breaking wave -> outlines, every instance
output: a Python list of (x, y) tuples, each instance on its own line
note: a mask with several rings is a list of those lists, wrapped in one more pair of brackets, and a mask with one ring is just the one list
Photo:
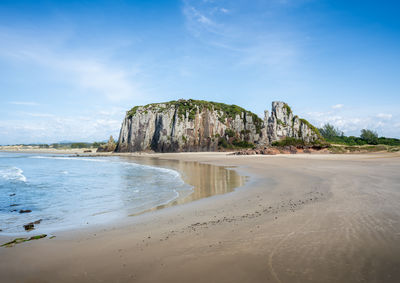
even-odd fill
[(23, 174), (23, 170), (17, 167), (8, 167), (10, 168), (0, 169), (0, 178), (7, 180), (13, 181), (17, 181), (26, 182), (27, 180), (25, 176)]

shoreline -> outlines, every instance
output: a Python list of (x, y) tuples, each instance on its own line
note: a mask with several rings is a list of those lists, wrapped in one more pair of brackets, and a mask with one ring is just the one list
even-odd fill
[[(187, 185), (191, 187), (191, 191), (184, 194), (177, 192), (177, 196), (156, 206), (147, 208), (141, 211), (110, 219), (104, 219), (104, 224), (90, 224), (90, 226), (82, 225), (69, 225), (65, 227), (60, 226), (55, 228), (51, 228), (38, 226), (37, 228), (28, 232), (24, 231), (11, 233), (0, 232), (0, 245), (4, 243), (4, 239), (11, 240), (20, 237), (29, 237), (33, 235), (46, 233), (49, 236), (74, 230), (85, 229), (100, 225), (109, 226), (113, 223), (119, 222), (127, 217), (136, 216), (176, 205), (180, 205), (201, 199), (231, 192), (246, 184), (247, 177), (239, 175), (233, 170), (224, 166), (217, 166), (191, 161), (168, 160), (149, 155), (144, 156), (140, 155), (132, 155), (100, 154), (95, 156), (91, 155), (88, 157), (119, 157), (121, 162), (132, 162), (140, 165), (163, 169), (171, 170), (179, 174), (179, 178)], [(221, 182), (215, 182), (215, 178), (210, 178), (208, 182), (201, 182), (200, 178), (206, 179), (210, 174), (219, 178)], [(41, 152), (40, 154), (52, 155), (55, 153)], [(38, 152), (23, 152), (29, 154), (39, 154)], [(86, 157), (86, 156), (79, 155), (75, 158)], [(64, 152), (56, 155), (65, 155)], [(67, 155), (74, 157), (76, 155)]]
[(400, 262), (399, 221), (398, 203), (400, 199), (397, 173), (400, 168), (400, 154), (324, 155), (235, 156), (224, 153), (167, 153), (163, 154), (151, 154), (152, 158), (192, 161), (219, 166), (237, 166), (234, 170), (250, 176), (250, 182), (228, 194), (219, 195), (131, 217), (111, 226), (84, 229), (62, 233), (53, 239), (43, 239), (17, 245), (12, 248), (0, 248), (0, 258), (7, 259), (0, 267), (0, 274), (7, 282), (28, 280), (68, 282), (77, 281), (90, 282), (98, 280), (128, 282), (184, 282), (189, 281), (200, 282), (359, 282), (365, 280), (369, 282), (394, 282), (400, 278), (397, 266)]
[(194, 152), (184, 152), (162, 153), (151, 151), (123, 152), (97, 152), (97, 148), (68, 148), (64, 149), (46, 148), (39, 148), (31, 146), (26, 147), (20, 146), (0, 146), (0, 152), (25, 153), (50, 154), (67, 154), (79, 156), (97, 157), (98, 156), (153, 156), (167, 154), (202, 154), (206, 153), (240, 155), (280, 155), (321, 155), (325, 154), (342, 155), (354, 155), (377, 154), (399, 154), (400, 152), (399, 148), (395, 146), (379, 145), (349, 146), (338, 144), (333, 144), (331, 149), (326, 148), (316, 149), (311, 148), (307, 151), (302, 148), (297, 148), (293, 146), (277, 147), (273, 147), (261, 149), (240, 149), (240, 148), (224, 151), (202, 152), (204, 151)]

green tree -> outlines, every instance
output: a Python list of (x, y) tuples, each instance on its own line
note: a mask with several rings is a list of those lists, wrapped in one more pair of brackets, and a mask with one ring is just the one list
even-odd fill
[(104, 142), (93, 142), (92, 147), (97, 148), (102, 145), (107, 144)]
[(362, 128), (360, 137), (369, 144), (378, 144), (378, 135), (376, 131), (374, 131), (366, 129), (363, 129)]
[(51, 143), (51, 147), (52, 147), (56, 149), (60, 148), (62, 146), (60, 144), (56, 143), (52, 144)]
[(72, 143), (71, 145), (71, 148), (84, 148), (89, 147), (89, 144), (87, 143), (80, 142), (76, 143)]
[(332, 139), (336, 137), (340, 137), (344, 135), (342, 131), (341, 131), (337, 128), (336, 128), (332, 125), (328, 123), (321, 128), (319, 130), (321, 134), (324, 138), (328, 140)]
[(231, 129), (226, 129), (225, 134), (226, 135), (229, 137), (234, 137), (236, 135), (234, 131)]

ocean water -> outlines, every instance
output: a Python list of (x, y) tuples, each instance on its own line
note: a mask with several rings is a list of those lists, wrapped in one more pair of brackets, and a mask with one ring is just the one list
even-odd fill
[[(40, 224), (35, 225), (35, 230), (28, 233), (50, 232), (98, 223), (105, 223), (129, 215), (139, 213), (152, 208), (169, 203), (181, 196), (188, 195), (192, 192), (192, 188), (183, 182), (179, 173), (174, 170), (138, 164), (121, 157), (76, 157), (41, 154), (9, 153), (0, 152), (0, 230), (0, 234), (13, 234), (26, 233), (23, 225), (33, 221), (41, 220)], [(31, 213), (20, 213), (20, 210), (31, 210)]]

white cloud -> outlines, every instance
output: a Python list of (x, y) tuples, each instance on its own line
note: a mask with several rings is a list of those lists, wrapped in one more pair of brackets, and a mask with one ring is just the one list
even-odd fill
[(140, 95), (136, 85), (134, 85), (129, 77), (129, 73), (124, 69), (112, 66), (95, 59), (85, 58), (87, 59), (77, 58), (66, 58), (66, 56), (59, 55), (55, 52), (49, 52), (45, 54), (41, 51), (25, 53), (25, 59), (46, 67), (67, 74), (63, 79), (70, 82), (73, 86), (98, 93), (103, 95), (110, 100), (116, 101), (134, 97)]
[(76, 61), (62, 62), (56, 62), (58, 67), (77, 74), (74, 78), (82, 87), (102, 93), (110, 100), (121, 100), (131, 98), (140, 95), (137, 87), (130, 80), (127, 71), (103, 64), (104, 63), (93, 61), (84, 61), (74, 60)]
[(328, 115), (326, 114), (331, 114), (331, 112), (308, 112), (307, 115), (311, 117), (322, 117)]
[(297, 55), (297, 51), (292, 44), (290, 44), (280, 38), (274, 38), (271, 34), (271, 38), (263, 40), (263, 42), (258, 43), (253, 46), (250, 46), (243, 50), (243, 59), (241, 60), (241, 64), (248, 65), (262, 65), (271, 68), (276, 71), (281, 71), (286, 69), (290, 69), (290, 66), (294, 64), (294, 59)]
[(380, 113), (376, 115), (377, 118), (381, 118), (384, 119), (389, 120), (391, 119), (393, 115), (392, 114)]
[(35, 102), (31, 102), (17, 101), (12, 101), (7, 103), (15, 105), (32, 106), (38, 106), (39, 104)]
[[(95, 50), (91, 50), (75, 52), (70, 48), (63, 48), (62, 44), (44, 44), (41, 42), (47, 42), (47, 38), (35, 38), (21, 31), (0, 29), (0, 57), (16, 62), (35, 64), (46, 69), (51, 73), (57, 73), (60, 79), (74, 87), (82, 90), (88, 93), (100, 94), (110, 100), (117, 101), (128, 99), (137, 98), (141, 96), (138, 83), (134, 83), (134, 78), (138, 71), (130, 69), (111, 63), (103, 56), (95, 56)], [(25, 105), (38, 105), (33, 102), (19, 102), (17, 101), (12, 104)], [(113, 56), (111, 50), (108, 50), (109, 56)]]
[[(246, 65), (259, 66), (266, 70), (280, 74), (284, 72), (291, 72), (299, 54), (299, 42), (304, 39), (299, 39), (299, 35), (280, 28), (276, 25), (266, 26), (261, 29), (256, 29), (247, 23), (255, 21), (252, 19), (242, 19), (239, 21), (231, 21), (235, 17), (234, 10), (227, 7), (221, 8), (217, 2), (199, 2), (187, 0), (184, 3), (183, 13), (185, 17), (187, 29), (191, 34), (204, 44), (227, 50), (234, 55), (236, 65), (241, 66)], [(257, 11), (254, 16), (262, 16)], [(224, 14), (223, 18), (220, 14)]]
[(333, 109), (340, 109), (344, 107), (344, 105), (342, 104), (335, 104), (337, 105), (333, 105), (332, 108)]
[[(0, 120), (0, 143), (7, 143), (56, 142), (62, 140), (77, 140), (90, 141), (107, 139), (111, 133), (117, 139), (121, 124), (126, 108), (113, 107), (112, 104), (124, 105), (125, 101), (137, 102), (142, 100), (143, 94), (135, 80), (138, 69), (128, 65), (114, 64), (118, 61), (108, 59), (114, 55), (111, 48), (105, 47), (107, 52), (96, 50), (90, 50), (66, 48), (65, 41), (38, 35), (36, 38), (30, 31), (13, 30), (0, 27), (0, 60), (8, 61), (23, 68), (32, 68), (37, 72), (37, 76), (49, 77), (66, 87), (71, 103), (65, 107), (74, 109), (73, 114), (60, 114), (56, 111), (63, 107), (57, 104), (57, 98), (48, 101), (49, 105), (54, 102), (54, 113), (39, 112), (43, 105), (29, 99), (25, 100), (14, 98), (14, 101), (4, 101), (3, 110), (6, 105), (39, 106), (32, 111), (9, 113), (9, 118)], [(89, 98), (103, 107), (90, 110), (79, 101), (82, 95), (87, 96), (85, 101)], [(96, 108), (91, 104), (90, 109)]]
[(229, 13), (231, 11), (225, 8), (220, 8), (220, 11), (225, 14)]
[(39, 113), (23, 112), (19, 112), (21, 115), (34, 117), (45, 118), (50, 118), (55, 116), (53, 114), (43, 113)]
[(186, 26), (190, 33), (196, 37), (199, 38), (205, 34), (209, 33), (215, 35), (222, 35), (221, 26), (217, 25), (211, 18), (211, 15), (206, 15), (206, 12), (203, 12), (194, 6), (189, 4), (189, 2), (185, 2), (185, 5), (183, 9), (183, 13), (185, 17), (186, 21)]
[[(324, 124), (329, 123), (337, 127), (347, 135), (352, 135), (359, 136), (361, 129), (370, 129), (375, 130), (382, 136), (395, 137), (399, 137), (400, 134), (398, 130), (395, 128), (400, 126), (399, 119), (400, 121), (400, 117), (394, 117), (390, 114), (385, 114), (381, 113), (376, 115), (360, 115), (358, 118), (351, 113), (344, 113), (340, 115), (335, 114), (334, 111), (329, 111), (325, 112), (309, 112), (305, 115), (312, 123), (321, 128)], [(388, 123), (392, 118), (396, 120), (397, 124), (395, 123)]]
[(90, 142), (93, 141), (106, 140), (111, 134), (117, 140), (122, 120), (126, 111), (117, 111), (117, 108), (112, 108), (89, 113), (85, 116), (58, 116), (50, 114), (26, 113), (25, 114), (36, 119), (10, 120), (0, 121), (0, 136), (2, 137), (1, 144), (30, 143), (51, 143), (63, 140), (84, 141)]

